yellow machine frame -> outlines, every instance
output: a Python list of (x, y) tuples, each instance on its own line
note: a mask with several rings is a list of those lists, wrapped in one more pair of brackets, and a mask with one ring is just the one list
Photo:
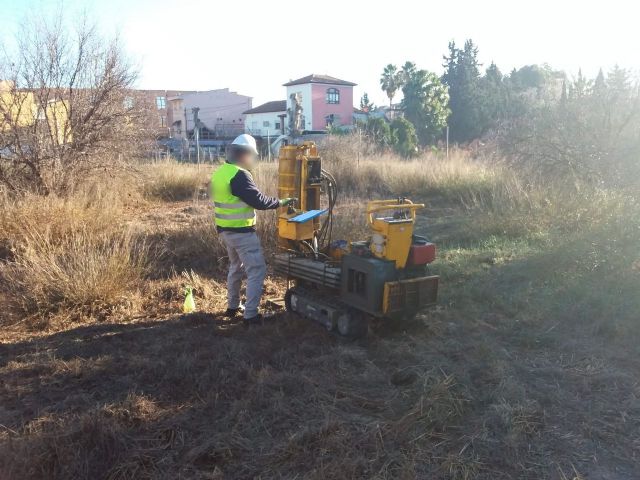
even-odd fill
[(384, 314), (388, 314), (401, 311), (408, 305), (419, 305), (423, 307), (434, 304), (437, 296), (438, 284), (439, 277), (432, 274), (432, 276), (414, 278), (393, 282), (386, 282), (384, 286), (383, 295), (382, 310)]
[(293, 211), (285, 207), (279, 209), (278, 218), (278, 232), (280, 245), (286, 247), (292, 241), (311, 241), (320, 225), (320, 220), (316, 219), (303, 223), (288, 222), (289, 219), (303, 212), (314, 209), (318, 209), (320, 204), (320, 184), (313, 182), (310, 176), (310, 165), (319, 159), (316, 145), (312, 142), (306, 142), (299, 145), (288, 145), (280, 148), (278, 172), (279, 176), (278, 191), (279, 198), (298, 198), (298, 208)]
[[(397, 269), (405, 268), (412, 242), (413, 228), (416, 217), (416, 210), (424, 208), (425, 204), (414, 204), (409, 199), (368, 201), (366, 213), (368, 222), (373, 232), (371, 240), (371, 251), (375, 257), (395, 261)], [(391, 217), (375, 217), (375, 213), (392, 210), (405, 210), (409, 212), (409, 218), (403, 219), (398, 219)]]

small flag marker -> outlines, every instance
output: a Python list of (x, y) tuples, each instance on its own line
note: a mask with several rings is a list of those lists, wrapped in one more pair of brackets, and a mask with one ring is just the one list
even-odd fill
[(187, 286), (185, 290), (185, 300), (183, 306), (183, 313), (187, 314), (196, 311), (196, 306), (192, 287)]

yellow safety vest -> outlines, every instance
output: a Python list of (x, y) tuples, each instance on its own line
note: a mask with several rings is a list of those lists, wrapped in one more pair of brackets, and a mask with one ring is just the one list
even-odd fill
[(251, 227), (256, 224), (256, 217), (255, 210), (250, 206), (237, 197), (232, 194), (230, 183), (231, 181), (239, 171), (247, 171), (235, 165), (230, 163), (225, 163), (213, 172), (211, 179), (211, 197), (213, 200), (215, 216), (215, 222), (217, 226), (225, 228), (234, 228)]

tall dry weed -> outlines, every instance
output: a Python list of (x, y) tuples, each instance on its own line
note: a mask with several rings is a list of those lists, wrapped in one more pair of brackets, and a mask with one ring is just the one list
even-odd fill
[(484, 160), (474, 159), (463, 151), (453, 150), (449, 158), (433, 153), (426, 153), (415, 159), (407, 160), (390, 153), (370, 155), (359, 159), (350, 157), (334, 156), (325, 162), (325, 166), (336, 178), (341, 191), (357, 197), (420, 196), (438, 196), (451, 200), (463, 202), (476, 197), (490, 197), (496, 188), (512, 181), (507, 171), (496, 165)]
[(182, 163), (172, 160), (166, 160), (159, 162), (146, 163), (142, 165), (143, 185), (143, 192), (147, 198), (168, 201), (176, 201), (196, 198), (207, 192), (208, 173), (211, 169), (211, 165), (198, 165)]
[(5, 296), (20, 317), (29, 316), (45, 317), (52, 313), (66, 310), (96, 317), (103, 317), (115, 309), (125, 306), (133, 301), (135, 291), (145, 272), (148, 250), (140, 236), (126, 225), (124, 204), (116, 189), (106, 188), (87, 190), (64, 198), (30, 194), (15, 198), (1, 197), (0, 224), (0, 275)]
[(0, 264), (0, 272), (13, 304), (21, 309), (26, 314), (45, 314), (58, 311), (64, 308), (78, 309), (84, 314), (102, 316), (107, 314), (115, 308), (131, 303), (140, 281), (146, 270), (146, 247), (130, 230), (100, 232), (86, 227), (70, 233), (61, 239), (48, 233), (31, 232), (27, 233), (11, 261)]

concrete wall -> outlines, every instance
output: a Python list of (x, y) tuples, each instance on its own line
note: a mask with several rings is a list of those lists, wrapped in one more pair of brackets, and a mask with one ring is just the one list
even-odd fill
[[(337, 118), (333, 124), (337, 126), (346, 125), (351, 125), (353, 122), (353, 87), (341, 85), (312, 84), (312, 130), (320, 130), (326, 128), (326, 117), (332, 114)], [(326, 101), (326, 93), (329, 88), (334, 88), (339, 91), (340, 97), (338, 104), (328, 104)]]
[[(302, 85), (295, 85), (286, 87), (287, 89), (287, 95), (286, 99), (287, 103), (287, 109), (291, 110), (291, 94), (296, 93), (300, 93), (302, 98), (302, 104), (304, 120), (304, 130), (313, 130), (312, 115), (313, 115), (312, 102), (312, 84), (304, 84)], [(288, 117), (286, 127), (288, 128)]]
[[(189, 124), (188, 120), (185, 116), (184, 103), (183, 98), (179, 95), (168, 97), (167, 102), (167, 118), (171, 132), (170, 136), (174, 138), (184, 138), (185, 134), (185, 125)], [(193, 122), (190, 123), (193, 127)]]
[(242, 112), (252, 108), (252, 97), (240, 95), (226, 88), (223, 89), (191, 93), (183, 95), (186, 109), (187, 108), (188, 113), (192, 107), (200, 107), (199, 118), (207, 127), (213, 129), (216, 124), (224, 124), (243, 123), (244, 119)]
[(232, 126), (237, 125), (239, 129), (244, 129), (244, 117), (243, 112), (252, 108), (252, 97), (240, 95), (227, 88), (207, 91), (185, 92), (172, 97), (167, 106), (171, 114), (171, 121), (182, 120), (182, 133), (173, 132), (176, 137), (184, 136), (185, 126), (185, 108), (187, 130), (192, 130), (194, 126), (192, 108), (196, 107), (200, 108), (198, 115), (202, 123), (209, 129), (215, 131), (217, 126), (225, 125)]
[[(171, 136), (170, 128), (172, 123), (172, 119), (170, 114), (167, 110), (169, 106), (168, 98), (178, 93), (178, 92), (166, 90), (135, 90), (131, 92), (133, 99), (144, 102), (146, 108), (151, 109), (147, 118), (148, 126), (159, 137), (166, 137)], [(162, 101), (158, 102), (159, 98), (164, 99), (165, 108), (161, 108)]]

